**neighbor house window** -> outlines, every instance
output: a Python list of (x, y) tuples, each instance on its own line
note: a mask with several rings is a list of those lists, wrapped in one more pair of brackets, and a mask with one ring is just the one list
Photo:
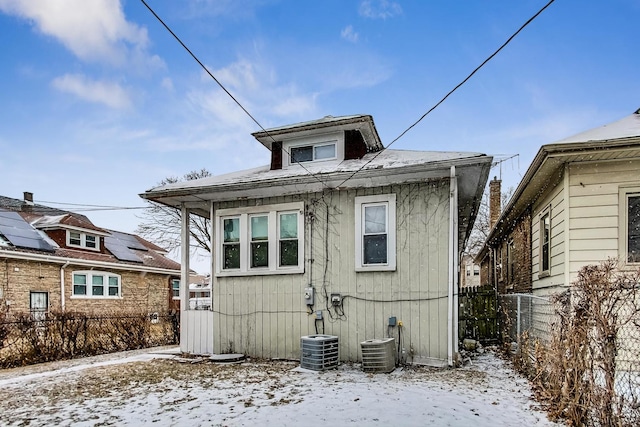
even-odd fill
[(473, 270), (473, 275), (475, 276), (479, 276), (480, 274), (480, 267), (476, 265), (474, 265)]
[(355, 197), (355, 225), (356, 271), (395, 270), (396, 266), (396, 232), (395, 228), (396, 220), (396, 194), (387, 194), (383, 195)]
[(550, 211), (548, 210), (540, 217), (540, 252), (539, 269), (539, 273), (549, 273), (550, 269), (550, 264), (551, 258), (550, 251), (551, 229), (551, 222)]
[(636, 187), (632, 188), (620, 188), (620, 228), (621, 232), (620, 239), (620, 251), (619, 258), (627, 263), (640, 263), (640, 188)]
[(95, 298), (116, 298), (121, 296), (121, 280), (120, 276), (111, 273), (94, 271), (88, 271), (84, 272), (72, 272), (73, 282), (72, 295), (76, 297)]
[(220, 276), (304, 273), (304, 244), (303, 240), (304, 220), (304, 203), (298, 202), (285, 204), (219, 210), (216, 214), (217, 218), (216, 223), (222, 232), (216, 234), (218, 251), (218, 261), (216, 265), (216, 274)]
[(95, 250), (99, 250), (99, 237), (95, 235), (77, 231), (73, 231), (69, 230), (67, 233), (67, 246), (84, 248), (89, 249)]
[(509, 282), (513, 282), (514, 280), (515, 265), (514, 254), (514, 241), (509, 239), (507, 246), (507, 273)]
[(172, 299), (177, 300), (180, 298), (180, 280), (178, 279), (172, 279), (171, 282), (172, 295)]

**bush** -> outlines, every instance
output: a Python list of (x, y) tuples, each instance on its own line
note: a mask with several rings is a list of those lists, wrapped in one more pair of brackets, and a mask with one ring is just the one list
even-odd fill
[(17, 313), (10, 319), (6, 316), (0, 318), (0, 343), (4, 343), (0, 348), (0, 367), (10, 367), (129, 350), (176, 343), (179, 335), (175, 330), (177, 327), (176, 314), (160, 315), (152, 320), (146, 313), (112, 313), (107, 315), (93, 316), (82, 312), (54, 311), (49, 313), (43, 318), (35, 318), (31, 313)]

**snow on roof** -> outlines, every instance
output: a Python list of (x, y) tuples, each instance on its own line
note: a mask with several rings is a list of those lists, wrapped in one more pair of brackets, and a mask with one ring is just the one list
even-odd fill
[(640, 108), (635, 113), (609, 124), (588, 130), (558, 141), (556, 143), (571, 143), (578, 142), (601, 141), (634, 137), (640, 136)]
[(423, 165), (428, 166), (447, 161), (484, 156), (480, 153), (427, 151), (393, 150), (388, 149), (381, 152), (367, 154), (361, 159), (338, 161), (331, 161), (314, 163), (310, 162), (302, 165), (293, 165), (284, 169), (271, 170), (268, 165), (221, 175), (208, 177), (195, 180), (179, 182), (160, 187), (154, 188), (148, 191), (179, 189), (215, 186), (229, 184), (237, 184), (255, 182), (286, 178), (305, 177), (311, 174), (327, 174), (341, 172), (354, 172), (359, 170), (366, 162), (371, 161), (362, 170), (386, 169), (392, 170), (410, 166)]

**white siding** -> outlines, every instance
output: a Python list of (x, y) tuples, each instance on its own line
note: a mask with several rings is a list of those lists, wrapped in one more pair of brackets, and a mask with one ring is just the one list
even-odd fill
[(596, 264), (610, 257), (615, 258), (621, 256), (618, 252), (619, 238), (624, 236), (619, 235), (620, 220), (619, 215), (619, 186), (640, 185), (640, 160), (624, 160), (622, 161), (605, 161), (576, 164), (569, 167), (570, 174), (569, 179), (570, 209), (569, 216), (572, 251), (570, 257), (570, 282), (575, 279), (580, 268), (589, 264)]
[[(437, 182), (395, 186), (354, 191), (341, 191), (260, 200), (262, 205), (291, 202), (301, 200), (305, 201), (305, 259), (313, 257), (312, 270), (307, 260), (304, 274), (239, 277), (216, 277), (213, 288), (214, 332), (214, 349), (216, 353), (239, 352), (256, 357), (300, 359), (300, 336), (315, 334), (315, 317), (307, 313), (303, 298), (304, 288), (311, 284), (316, 290), (314, 311), (323, 310), (324, 326), (318, 321), (319, 333), (339, 336), (341, 361), (360, 361), (360, 342), (372, 338), (397, 337), (399, 327), (388, 329), (388, 318), (394, 315), (402, 324), (402, 342), (408, 355), (413, 350), (414, 362), (447, 361), (447, 320), (449, 179)], [(356, 196), (395, 193), (397, 198), (397, 270), (385, 272), (356, 272), (354, 249), (354, 200)], [(327, 312), (327, 298), (332, 293), (340, 293), (344, 298), (343, 305), (344, 315), (340, 316), (333, 308)], [(252, 202), (217, 204), (216, 209), (244, 206)]]
[[(531, 244), (532, 256), (532, 284), (534, 291), (538, 290), (538, 293), (544, 294), (549, 288), (562, 283), (564, 279), (565, 253), (565, 204), (563, 188), (563, 180), (545, 193), (545, 195), (537, 201), (533, 208), (531, 225), (532, 227)], [(540, 266), (540, 221), (542, 216), (546, 210), (550, 206), (551, 229), (550, 244), (550, 268), (549, 275), (545, 277), (539, 276)]]

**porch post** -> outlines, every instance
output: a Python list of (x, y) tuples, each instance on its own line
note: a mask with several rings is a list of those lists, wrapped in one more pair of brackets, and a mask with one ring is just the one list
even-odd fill
[(181, 352), (188, 352), (188, 324), (186, 311), (189, 307), (188, 303), (189, 293), (189, 254), (190, 246), (189, 223), (189, 211), (183, 202), (181, 206), (181, 270), (180, 293), (180, 344)]

